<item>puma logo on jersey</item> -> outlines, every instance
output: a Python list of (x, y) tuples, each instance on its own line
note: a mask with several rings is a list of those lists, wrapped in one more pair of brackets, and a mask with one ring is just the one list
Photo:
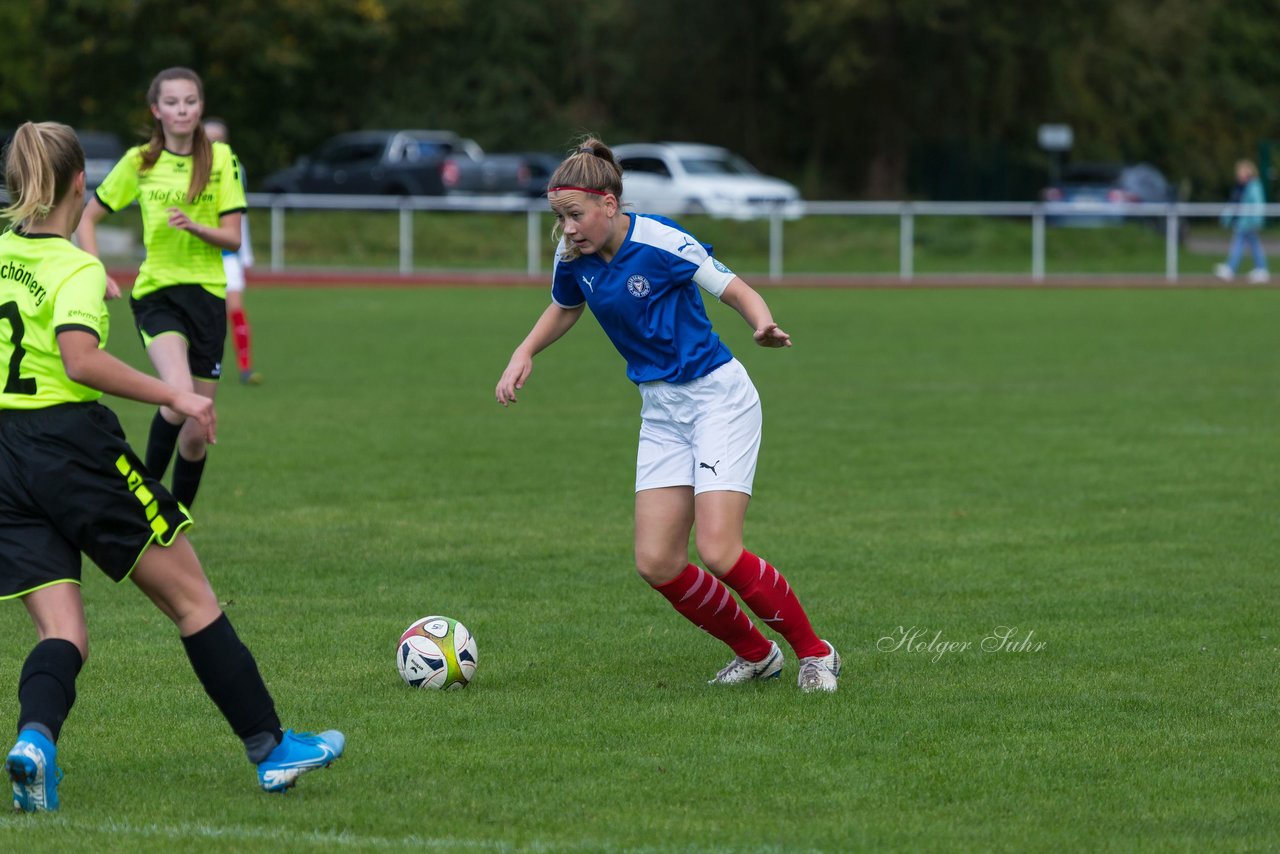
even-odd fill
[(681, 246), (677, 248), (677, 252), (681, 252), (685, 249), (696, 245), (696, 243), (692, 241), (687, 237), (684, 237), (684, 242)]
[(712, 471), (713, 475), (718, 476), (716, 468), (721, 460), (717, 460), (716, 463), (710, 465), (703, 462), (699, 462), (699, 469), (707, 469)]
[(594, 277), (589, 278), (584, 275), (580, 277), (582, 281), (593, 293), (593, 287)]

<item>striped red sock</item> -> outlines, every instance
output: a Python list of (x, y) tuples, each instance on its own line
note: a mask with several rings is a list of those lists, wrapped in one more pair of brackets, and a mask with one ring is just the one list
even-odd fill
[(231, 328), (233, 341), (237, 356), (237, 364), (241, 372), (250, 370), (251, 366), (250, 341), (250, 330), (245, 313), (242, 309), (233, 309), (231, 313)]
[(749, 661), (760, 661), (768, 655), (771, 649), (771, 642), (764, 637), (741, 608), (729, 589), (709, 572), (690, 563), (683, 572), (672, 581), (654, 588), (671, 602), (677, 611), (694, 624), (731, 647), (735, 654)]
[(721, 580), (738, 593), (744, 602), (767, 626), (781, 634), (792, 647), (799, 658), (829, 654), (827, 644), (814, 633), (807, 615), (789, 584), (779, 571), (764, 560), (744, 549), (736, 564)]

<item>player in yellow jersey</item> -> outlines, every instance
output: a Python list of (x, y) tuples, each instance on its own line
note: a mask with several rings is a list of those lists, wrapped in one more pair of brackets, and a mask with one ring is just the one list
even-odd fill
[[(201, 124), (204, 100), (201, 78), (188, 68), (171, 68), (157, 74), (147, 95), (154, 121), (150, 142), (129, 150), (106, 177), (88, 203), (77, 234), (82, 249), (97, 255), (96, 224), (105, 216), (136, 201), (141, 209), (146, 254), (129, 300), (142, 343), (162, 380), (212, 399), (216, 396), (226, 335), (225, 276), (221, 251), (240, 249), (241, 218), (246, 207), (237, 158), (227, 144), (210, 142)], [(153, 420), (145, 456), (146, 466), (158, 478), (162, 478), (177, 445), (172, 491), (182, 504), (192, 506), (203, 474), (207, 450), (200, 425), (163, 405)], [(114, 282), (108, 280), (108, 297), (120, 293)]]
[(103, 392), (161, 406), (187, 420), (210, 443), (215, 439), (215, 412), (211, 398), (136, 370), (107, 353), (106, 273), (100, 261), (69, 242), (85, 207), (84, 154), (73, 131), (63, 124), (27, 122), (18, 129), (6, 154), (5, 178), (13, 204), (2, 213), (17, 226), (0, 236), (0, 484), (0, 600), (21, 598), (34, 622), (39, 640), (23, 664), (19, 681), (19, 736), (6, 758), (16, 809), (33, 812), (58, 809), (57, 738), (76, 696), (75, 680), (88, 654), (88, 635), (80, 588), (82, 552), (117, 583), (130, 578), (177, 627), (191, 664), (207, 693), (243, 742), (265, 791), (290, 788), (301, 773), (330, 763), (344, 752), (343, 734), (282, 732), (273, 701), (252, 657), (223, 612), (184, 530), (192, 523), (189, 514), (131, 451), (115, 415), (98, 401)]

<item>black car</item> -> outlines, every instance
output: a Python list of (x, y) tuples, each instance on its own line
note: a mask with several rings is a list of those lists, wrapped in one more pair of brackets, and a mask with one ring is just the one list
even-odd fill
[[(1127, 217), (1097, 213), (1099, 207), (1137, 203), (1172, 203), (1178, 200), (1175, 188), (1157, 168), (1149, 164), (1077, 163), (1064, 167), (1060, 180), (1041, 191), (1042, 200), (1054, 204), (1054, 211), (1045, 221), (1054, 224), (1090, 227), (1121, 225)], [(1083, 209), (1078, 213), (1069, 210), (1074, 205)], [(1152, 221), (1149, 215), (1140, 219)]]
[(91, 130), (77, 130), (76, 133), (85, 154), (86, 189), (91, 192), (97, 187), (125, 153), (125, 148), (120, 138), (115, 133)]
[(545, 196), (549, 178), (561, 161), (556, 155), (539, 152), (524, 152), (489, 154), (483, 152), (478, 145), (471, 145), (467, 151), (449, 157), (443, 168), (443, 177), (447, 192), (452, 195), (474, 195), (478, 194), (515, 195), (534, 197)]
[(262, 182), (263, 191), (271, 193), (442, 195), (445, 191), (441, 170), (449, 156), (462, 149), (465, 141), (452, 132), (419, 130), (375, 130), (344, 133), (329, 139), (312, 155), (302, 157), (292, 166), (268, 175)]
[(7, 205), (9, 202), (8, 196), (4, 189), (5, 184), (4, 165), (3, 157), (7, 152), (5, 151), (11, 139), (13, 131), (11, 128), (0, 128), (0, 205)]
[(551, 176), (564, 159), (563, 155), (541, 152), (525, 152), (526, 167), (522, 192), (526, 195), (533, 197), (545, 197)]

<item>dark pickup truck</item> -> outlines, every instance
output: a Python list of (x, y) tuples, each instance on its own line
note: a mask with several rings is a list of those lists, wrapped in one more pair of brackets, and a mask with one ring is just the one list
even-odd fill
[(462, 152), (469, 142), (449, 131), (409, 130), (372, 130), (345, 133), (332, 137), (311, 155), (301, 157), (294, 165), (268, 175), (260, 186), (265, 193), (284, 193), (443, 195), (446, 191), (442, 173), (444, 165), (452, 155)]

